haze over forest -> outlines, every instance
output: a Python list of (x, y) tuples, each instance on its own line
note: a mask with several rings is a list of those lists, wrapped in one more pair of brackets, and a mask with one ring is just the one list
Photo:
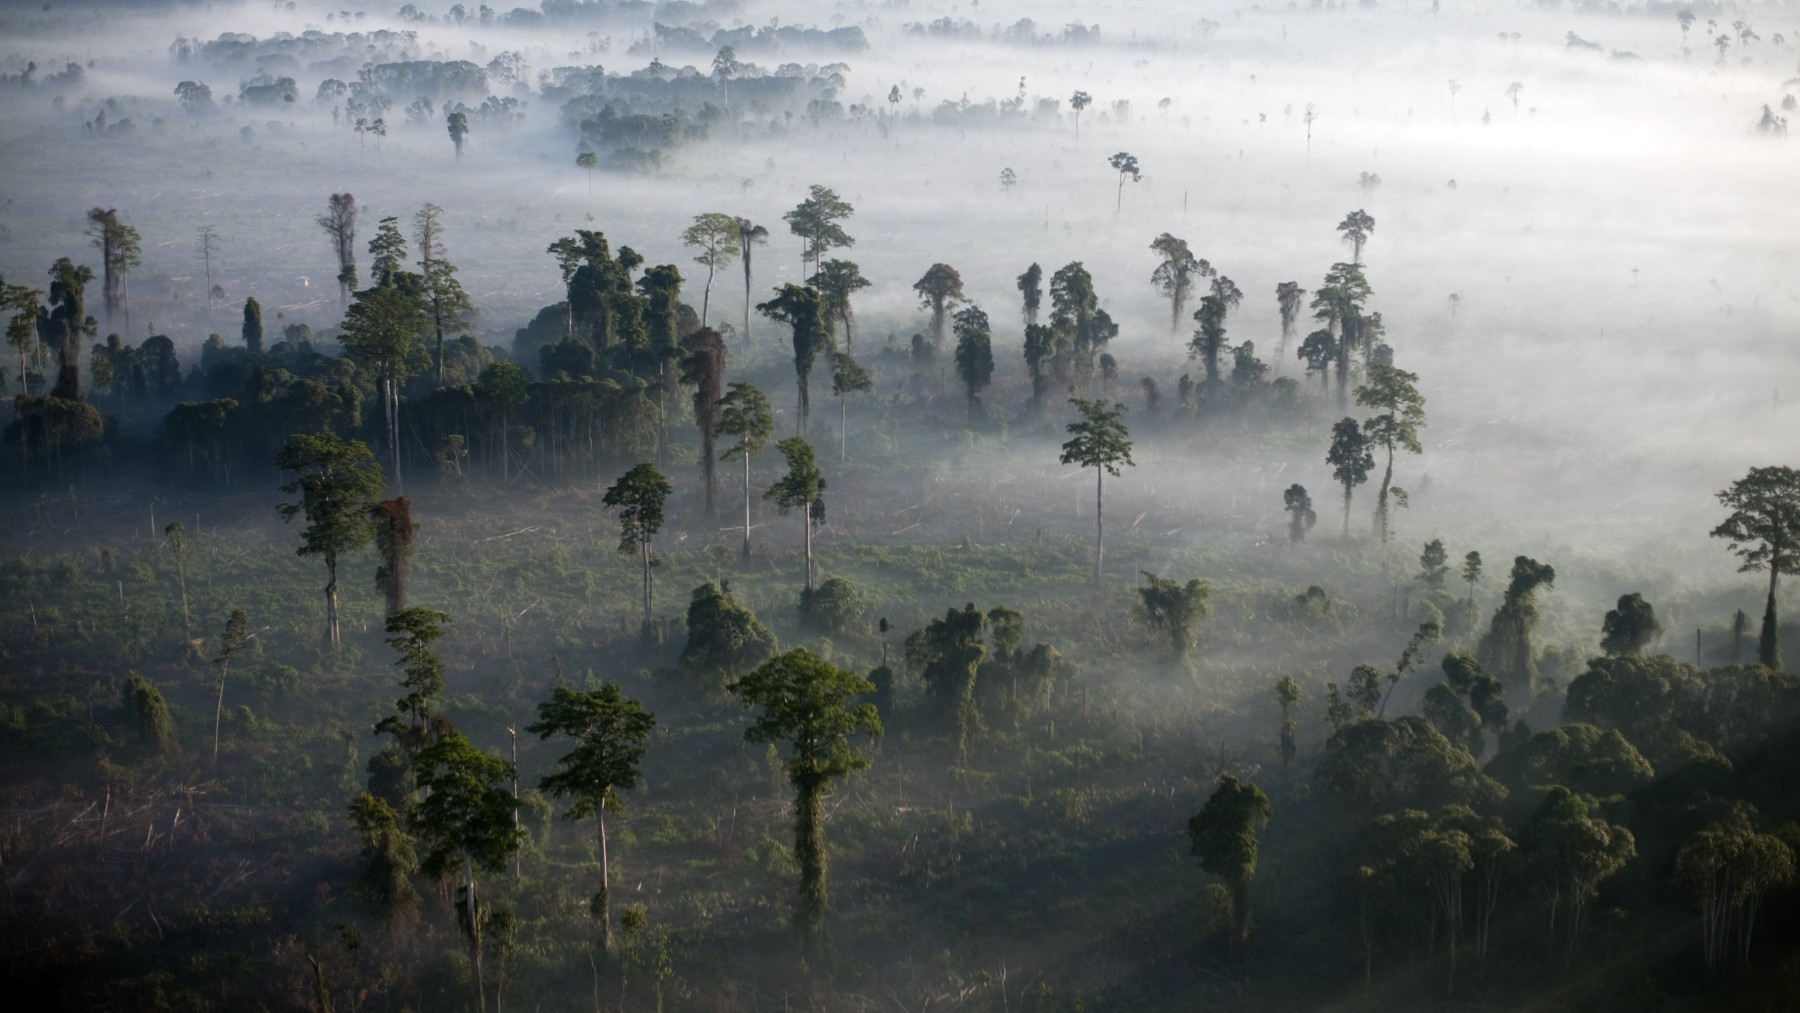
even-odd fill
[(1800, 688), (1783, 670), (1800, 572), (1800, 201), (1800, 8), (1791, 3), (1269, 4), (546, 2), (540, 7), (143, 2), (19, 5), (0, 10), (0, 423), (0, 744), (1, 968), (44, 1008), (1069, 1010), (1398, 1008), (1775, 1009), (1799, 1005)]

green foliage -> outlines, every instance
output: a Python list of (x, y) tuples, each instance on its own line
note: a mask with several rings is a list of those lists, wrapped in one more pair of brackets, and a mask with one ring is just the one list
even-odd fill
[(1291, 545), (1304, 541), (1305, 535), (1316, 523), (1317, 519), (1310, 496), (1304, 486), (1295, 483), (1283, 492), (1284, 509), (1289, 515), (1289, 536)]
[(1140, 620), (1169, 637), (1172, 653), (1178, 659), (1184, 657), (1192, 646), (1196, 624), (1211, 614), (1211, 584), (1201, 579), (1191, 579), (1184, 584), (1177, 581), (1160, 577), (1148, 571), (1140, 571), (1146, 582), (1138, 588)]
[(687, 639), (680, 660), (707, 678), (710, 684), (719, 684), (764, 662), (777, 651), (775, 635), (732, 595), (729, 584), (717, 584), (709, 581), (694, 589), (686, 618)]
[(1425, 425), (1424, 398), (1417, 390), (1417, 375), (1394, 367), (1375, 364), (1369, 367), (1367, 382), (1356, 389), (1356, 404), (1378, 412), (1363, 423), (1362, 432), (1370, 443), (1385, 448), (1387, 452), (1386, 468), (1378, 496), (1376, 526), (1385, 547), (1390, 536), (1389, 502), (1394, 456), (1397, 448), (1416, 454), (1423, 453), (1417, 431)]
[(962, 279), (956, 269), (944, 263), (934, 263), (912, 287), (918, 293), (922, 307), (932, 310), (931, 338), (934, 349), (942, 345), (945, 324), (950, 306), (964, 300)]
[(832, 635), (855, 631), (864, 624), (868, 611), (866, 602), (860, 589), (846, 578), (834, 577), (821, 582), (817, 588), (802, 589), (798, 611), (804, 623), (819, 632)]
[(1598, 804), (1591, 798), (1557, 785), (1548, 792), (1529, 825), (1527, 861), (1535, 885), (1552, 910), (1567, 904), (1564, 953), (1572, 957), (1579, 940), (1583, 910), (1597, 893), (1599, 884), (1612, 877), (1637, 853), (1635, 837), (1627, 828), (1609, 822), (1598, 813)]
[(1250, 887), (1255, 878), (1258, 854), (1257, 835), (1273, 814), (1273, 808), (1267, 796), (1256, 785), (1241, 781), (1229, 774), (1223, 774), (1204, 808), (1187, 822), (1192, 854), (1200, 858), (1202, 868), (1226, 880), (1232, 891), (1233, 939), (1240, 942), (1248, 937), (1250, 922)]
[(1776, 600), (1779, 575), (1800, 575), (1800, 471), (1785, 467), (1757, 467), (1716, 495), (1731, 514), (1710, 535), (1727, 540), (1731, 551), (1741, 558), (1740, 572), (1769, 571), (1769, 586), (1759, 643), (1759, 663), (1778, 672), (1782, 670)]
[(1425, 584), (1428, 590), (1434, 593), (1441, 591), (1448, 574), (1448, 555), (1441, 539), (1434, 539), (1424, 545), (1419, 561), (1420, 570), (1415, 579)]
[(1628, 793), (1651, 782), (1656, 773), (1647, 760), (1615, 729), (1603, 730), (1587, 724), (1572, 723), (1534, 735), (1503, 750), (1487, 767), (1487, 772), (1518, 794), (1536, 787), (1559, 784), (1585, 794), (1603, 798)]
[(747, 742), (788, 743), (783, 765), (796, 794), (794, 856), (801, 869), (795, 921), (808, 948), (817, 952), (828, 896), (823, 800), (834, 782), (871, 764), (869, 757), (850, 743), (857, 733), (878, 737), (883, 729), (873, 703), (850, 706), (853, 699), (873, 692), (874, 686), (864, 678), (831, 665), (802, 648), (777, 656), (728, 687), (748, 706), (762, 709), (744, 733)]
[(1409, 807), (1432, 808), (1448, 804), (1489, 805), (1505, 796), (1505, 789), (1480, 772), (1468, 752), (1453, 743), (1423, 718), (1408, 716), (1389, 721), (1369, 718), (1352, 721), (1337, 729), (1327, 741), (1327, 751), (1316, 772), (1314, 783), (1351, 806), (1367, 811), (1383, 811)]
[(1796, 866), (1794, 849), (1779, 837), (1757, 831), (1748, 814), (1739, 809), (1723, 820), (1711, 823), (1687, 840), (1675, 858), (1674, 881), (1693, 898), (1700, 910), (1704, 954), (1709, 970), (1716, 970), (1735, 950), (1748, 959), (1757, 911), (1765, 894), (1794, 883)]
[(360, 840), (360, 860), (356, 887), (359, 897), (383, 920), (391, 924), (405, 919), (416, 906), (419, 898), (410, 876), (419, 869), (413, 840), (402, 828), (400, 815), (386, 801), (364, 791), (348, 807), (349, 819)]
[(948, 609), (942, 619), (935, 619), (906, 637), (905, 653), (908, 665), (918, 673), (934, 706), (942, 717), (953, 719), (957, 733), (958, 755), (966, 762), (969, 747), (981, 731), (980, 713), (976, 706), (976, 687), (982, 661), (987, 657), (987, 647), (981, 640), (987, 624), (987, 616), (971, 602), (960, 609)]
[(799, 403), (799, 421), (802, 433), (810, 413), (810, 375), (817, 357), (830, 351), (832, 343), (828, 306), (825, 296), (817, 290), (788, 283), (782, 286), (775, 298), (757, 305), (758, 312), (769, 318), (789, 325), (792, 333), (793, 362), (796, 375)]
[(1603, 621), (1601, 648), (1607, 655), (1641, 655), (1645, 648), (1656, 643), (1661, 638), (1662, 628), (1651, 605), (1637, 592), (1619, 597), (1616, 608), (1608, 611)]
[(978, 306), (971, 305), (955, 313), (954, 331), (958, 339), (955, 354), (958, 375), (962, 380), (968, 395), (971, 421), (977, 420), (981, 415), (980, 394), (991, 382), (994, 366), (988, 317)]
[(131, 723), (140, 748), (146, 755), (167, 758), (175, 756), (179, 751), (171, 714), (163, 696), (155, 686), (135, 672), (130, 672), (127, 676), (122, 692), (122, 706)]
[(809, 196), (793, 209), (782, 216), (792, 233), (803, 241), (803, 255), (817, 264), (822, 256), (836, 248), (844, 248), (854, 245), (855, 241), (838, 223), (854, 214), (854, 208), (829, 188), (818, 184), (809, 186)]
[(1522, 694), (1527, 698), (1536, 690), (1537, 668), (1531, 637), (1539, 617), (1535, 596), (1540, 587), (1552, 585), (1555, 579), (1555, 569), (1525, 556), (1517, 556), (1503, 601), (1493, 616), (1488, 633), (1481, 639), (1477, 652), (1478, 660), (1508, 686), (1510, 692)]
[(560, 686), (553, 688), (551, 699), (538, 703), (538, 719), (525, 729), (545, 740), (557, 734), (572, 740), (574, 748), (557, 760), (557, 770), (541, 778), (538, 787), (549, 795), (572, 800), (563, 818), (577, 820), (597, 815), (602, 809), (616, 806), (616, 792), (636, 787), (639, 765), (656, 722), (654, 714), (645, 710), (639, 701), (624, 697), (618, 686), (608, 683), (591, 692), (574, 691)]
[(1366, 481), (1375, 463), (1371, 448), (1371, 441), (1355, 419), (1346, 417), (1333, 425), (1331, 442), (1325, 460), (1333, 469), (1333, 477), (1344, 487), (1344, 537), (1349, 537), (1349, 511), (1354, 488)]

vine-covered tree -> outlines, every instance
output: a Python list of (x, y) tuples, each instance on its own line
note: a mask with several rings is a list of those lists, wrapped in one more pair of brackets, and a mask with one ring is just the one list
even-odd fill
[(137, 229), (121, 222), (116, 209), (96, 207), (87, 212), (89, 243), (101, 253), (104, 305), (109, 320), (121, 314), (129, 327), (128, 302), (128, 278), (131, 270), (141, 265), (141, 237)]
[(808, 283), (825, 295), (828, 319), (834, 318), (843, 328), (846, 350), (853, 352), (853, 325), (854, 315), (851, 305), (851, 299), (857, 291), (870, 286), (872, 282), (861, 275), (858, 265), (850, 261), (833, 258), (822, 263)]
[(1743, 560), (1738, 572), (1768, 571), (1769, 583), (1758, 648), (1758, 663), (1777, 672), (1783, 670), (1778, 628), (1776, 594), (1780, 575), (1800, 575), (1800, 471), (1786, 467), (1755, 467), (1716, 496), (1731, 514), (1711, 532), (1713, 537), (1727, 539), (1731, 551)]
[(380, 560), (375, 573), (376, 586), (386, 598), (388, 616), (405, 611), (409, 585), (410, 563), (414, 549), (413, 540), (418, 527), (412, 519), (409, 499), (404, 497), (377, 502), (368, 511), (373, 524), (373, 537)]
[(1502, 603), (1492, 618), (1489, 631), (1478, 644), (1477, 655), (1483, 666), (1498, 676), (1514, 696), (1528, 700), (1536, 688), (1537, 669), (1532, 637), (1539, 615), (1535, 598), (1536, 591), (1541, 587), (1554, 585), (1555, 569), (1523, 555), (1516, 557)]
[(254, 297), (248, 297), (244, 303), (241, 335), (246, 348), (254, 355), (262, 353), (264, 344), (264, 333), (262, 307)]
[(1129, 432), (1122, 419), (1126, 406), (1115, 403), (1109, 408), (1104, 401), (1073, 397), (1069, 399), (1081, 417), (1065, 427), (1071, 438), (1062, 445), (1059, 462), (1096, 470), (1096, 531), (1093, 582), (1099, 585), (1103, 564), (1103, 480), (1107, 473), (1119, 478), (1122, 466), (1135, 466)]
[(1196, 284), (1217, 274), (1209, 262), (1194, 255), (1186, 241), (1165, 232), (1156, 237), (1150, 245), (1150, 249), (1159, 255), (1160, 260), (1151, 277), (1151, 281), (1171, 304), (1171, 333), (1178, 329), (1185, 306)]
[(466, 113), (459, 109), (448, 113), (446, 120), (447, 132), (453, 143), (456, 157), (460, 161), (467, 138), (471, 131), (469, 121)]
[(339, 556), (368, 544), (375, 534), (367, 512), (379, 496), (383, 482), (380, 468), (362, 441), (345, 441), (327, 432), (318, 434), (296, 434), (290, 437), (275, 461), (279, 470), (295, 472), (295, 480), (281, 487), (283, 493), (300, 495), (300, 502), (281, 503), (278, 508), (285, 522), (303, 514), (307, 522), (298, 555), (322, 557), (329, 577), (325, 587), (327, 640), (334, 647), (340, 643), (337, 579)]
[(672, 486), (651, 463), (640, 463), (629, 470), (608, 489), (603, 497), (603, 504), (618, 511), (621, 532), (618, 551), (635, 553), (641, 558), (643, 623), (647, 629), (653, 623), (653, 570), (659, 563), (653, 552), (653, 541), (664, 520), (663, 508), (668, 496), (673, 492)]
[(1281, 343), (1277, 358), (1285, 358), (1287, 343), (1292, 336), (1294, 328), (1306, 291), (1293, 281), (1278, 283), (1276, 292), (1281, 323)]
[(1199, 858), (1202, 868), (1225, 880), (1230, 891), (1232, 915), (1230, 938), (1234, 948), (1248, 938), (1251, 914), (1250, 890), (1256, 875), (1258, 852), (1258, 835), (1273, 814), (1272, 804), (1264, 792), (1252, 783), (1240, 781), (1230, 774), (1222, 774), (1214, 791), (1201, 811), (1189, 820), (1188, 827), (1192, 854)]
[(758, 311), (771, 319), (788, 324), (792, 329), (793, 359), (798, 391), (798, 403), (796, 417), (796, 435), (804, 435), (810, 411), (810, 375), (817, 357), (831, 349), (830, 324), (825, 296), (818, 290), (789, 283), (782, 286), (775, 299), (757, 305)]
[(538, 719), (525, 730), (546, 740), (557, 734), (570, 740), (574, 748), (558, 760), (556, 771), (541, 778), (538, 787), (548, 795), (571, 800), (563, 818), (573, 821), (595, 817), (602, 883), (590, 906), (601, 926), (601, 951), (611, 952), (613, 945), (610, 911), (610, 864), (605, 812), (619, 808), (618, 792), (634, 789), (649, 736), (656, 726), (655, 716), (637, 700), (625, 697), (618, 686), (607, 682), (594, 691), (576, 691), (557, 685), (550, 699), (538, 703)]
[(1304, 486), (1297, 483), (1292, 485), (1283, 493), (1284, 509), (1289, 515), (1289, 537), (1291, 546), (1304, 541), (1306, 533), (1317, 523), (1317, 517), (1310, 496)]
[(1161, 577), (1148, 571), (1140, 571), (1146, 582), (1139, 588), (1139, 617), (1145, 624), (1169, 638), (1172, 655), (1178, 660), (1186, 656), (1193, 643), (1196, 625), (1211, 614), (1210, 583), (1200, 579), (1191, 579), (1185, 583)]
[(985, 416), (979, 395), (991, 382), (994, 369), (989, 320), (986, 314), (977, 306), (972, 304), (955, 313), (953, 328), (957, 338), (955, 357), (957, 372), (967, 392), (970, 425), (975, 425)]
[(705, 495), (705, 512), (709, 519), (717, 520), (716, 442), (726, 362), (726, 345), (720, 333), (705, 326), (681, 339), (683, 351), (681, 382), (692, 388), (692, 407), (696, 424), (701, 436), (700, 464)]
[(1636, 592), (1620, 596), (1615, 608), (1608, 611), (1603, 619), (1601, 649), (1609, 656), (1637, 656), (1660, 639), (1663, 631), (1652, 605)]
[(1034, 262), (1016, 279), (1016, 286), (1022, 296), (1022, 313), (1025, 324), (1029, 327), (1036, 324), (1041, 304), (1043, 271), (1040, 265)]
[(356, 245), (356, 224), (360, 210), (353, 195), (346, 192), (330, 194), (326, 212), (315, 217), (314, 221), (325, 231), (332, 244), (337, 259), (341, 301), (347, 305), (357, 282), (355, 265)]
[(1360, 265), (1339, 262), (1332, 265), (1320, 287), (1314, 291), (1311, 303), (1316, 318), (1326, 323), (1328, 332), (1335, 333), (1334, 345), (1339, 406), (1341, 411), (1348, 408), (1351, 352), (1364, 344), (1362, 308), (1372, 293)]
[(783, 766), (795, 791), (795, 841), (793, 854), (800, 871), (795, 923), (809, 952), (815, 956), (822, 950), (824, 919), (828, 896), (824, 801), (834, 782), (871, 765), (870, 758), (850, 742), (855, 735), (880, 736), (882, 729), (874, 704), (853, 702), (875, 690), (872, 682), (828, 663), (802, 648), (775, 657), (729, 687), (745, 705), (762, 709), (745, 734), (747, 742), (788, 744)]
[(718, 686), (759, 665), (775, 654), (778, 648), (776, 637), (755, 615), (733, 595), (728, 582), (714, 583), (709, 581), (693, 590), (687, 613), (687, 639), (681, 655), (681, 663), (692, 668)]

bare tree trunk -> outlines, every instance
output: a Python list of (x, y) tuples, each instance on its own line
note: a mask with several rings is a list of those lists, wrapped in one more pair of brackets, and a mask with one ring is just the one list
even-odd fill
[(750, 555), (751, 502), (750, 481), (750, 456), (746, 447), (743, 455), (744, 467), (744, 513), (743, 538), (741, 556), (742, 560), (748, 560)]
[(642, 538), (640, 542), (643, 576), (643, 623), (647, 626), (652, 622), (652, 605), (653, 583), (650, 539)]
[(336, 571), (336, 561), (333, 557), (327, 559), (328, 573), (328, 582), (324, 590), (327, 609), (328, 637), (331, 647), (337, 647), (340, 642)]
[(1100, 583), (1101, 579), (1103, 556), (1103, 482), (1104, 468), (1097, 468), (1096, 501), (1096, 544), (1094, 562), (1094, 582), (1097, 587)]
[(805, 551), (805, 586), (808, 591), (813, 589), (813, 523), (811, 515), (811, 501), (807, 501), (803, 506), (804, 541)]
[(467, 930), (473, 979), (478, 1011), (485, 1013), (485, 998), (480, 947), (479, 907), (476, 901), (475, 884), (471, 857), (465, 851), (465, 912), (468, 919)]
[(215, 718), (214, 741), (212, 760), (214, 766), (216, 766), (219, 752), (221, 721), (222, 713), (222, 699), (225, 686), (227, 672), (223, 668), (219, 674), (215, 704)]
[(601, 948), (603, 953), (610, 953), (613, 947), (612, 928), (610, 920), (610, 872), (608, 858), (604, 800), (598, 808), (598, 834), (599, 854), (602, 871), (602, 888), (597, 901), (597, 916), (601, 923)]

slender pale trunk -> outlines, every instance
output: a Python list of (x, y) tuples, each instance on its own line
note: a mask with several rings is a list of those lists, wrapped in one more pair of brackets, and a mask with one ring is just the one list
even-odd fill
[(212, 762), (216, 766), (218, 759), (222, 711), (222, 699), (228, 671), (222, 667), (218, 678), (215, 705), (215, 723)]
[(840, 396), (840, 463), (847, 461), (847, 394)]
[(604, 802), (605, 796), (603, 792), (601, 805), (597, 807), (598, 819), (598, 837), (599, 855), (602, 872), (602, 888), (598, 899), (597, 914), (601, 924), (601, 948), (603, 953), (610, 953), (613, 946), (612, 926), (610, 920), (610, 870), (609, 866)]
[(1781, 558), (1783, 545), (1776, 541), (1771, 555), (1769, 589), (1766, 601), (1765, 612), (1759, 637), (1759, 662), (1774, 671), (1782, 672), (1782, 661), (1777, 623), (1778, 619), (1776, 596), (1779, 571), (1772, 560)]
[(384, 407), (386, 414), (391, 463), (397, 494), (404, 494), (400, 457), (401, 450), (399, 441), (398, 412), (398, 387), (396, 378), (388, 378), (384, 383)]
[(805, 586), (808, 591), (812, 590), (814, 569), (813, 562), (813, 522), (810, 509), (811, 501), (807, 501), (803, 506), (804, 541), (805, 551)]
[(1346, 481), (1344, 488), (1343, 533), (1343, 537), (1346, 541), (1350, 536), (1350, 513), (1353, 491), (1353, 486)]
[(710, 289), (713, 279), (714, 270), (709, 264), (709, 270), (707, 282), (703, 294), (702, 325), (703, 328), (707, 326), (710, 297)]
[(745, 281), (744, 312), (744, 340), (746, 345), (750, 344), (751, 336), (751, 298), (752, 276), (752, 241), (746, 240), (743, 245), (743, 261)]
[(1096, 586), (1100, 585), (1103, 560), (1103, 482), (1104, 468), (1097, 468), (1096, 499), (1096, 544), (1094, 562), (1094, 575), (1093, 579)]
[(751, 505), (750, 472), (750, 456), (747, 448), (742, 456), (744, 464), (744, 510), (743, 537), (741, 559), (749, 560), (750, 553)]

